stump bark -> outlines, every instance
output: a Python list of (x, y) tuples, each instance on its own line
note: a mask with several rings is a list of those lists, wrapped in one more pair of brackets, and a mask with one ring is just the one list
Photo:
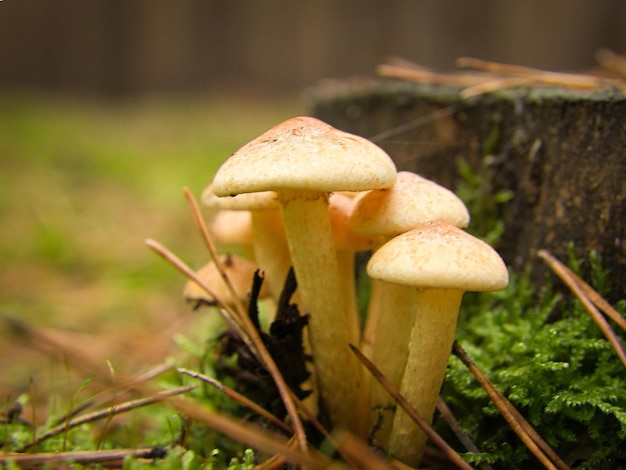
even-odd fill
[(537, 249), (547, 249), (562, 260), (566, 260), (568, 243), (572, 242), (578, 258), (587, 259), (591, 249), (601, 254), (604, 265), (610, 269), (611, 300), (623, 298), (626, 285), (626, 244), (625, 238), (626, 200), (626, 94), (616, 90), (585, 92), (556, 88), (523, 88), (505, 90), (467, 100), (460, 99), (460, 89), (383, 79), (350, 81), (322, 85), (311, 91), (311, 114), (339, 128), (372, 139), (391, 155), (399, 169), (416, 172), (456, 191), (459, 184), (459, 159), (465, 160), (474, 173), (481, 176), (486, 199), (505, 189), (514, 195), (499, 214), (505, 223), (503, 236), (496, 247), (509, 265), (518, 270), (529, 267), (538, 283), (551, 273), (536, 256)]

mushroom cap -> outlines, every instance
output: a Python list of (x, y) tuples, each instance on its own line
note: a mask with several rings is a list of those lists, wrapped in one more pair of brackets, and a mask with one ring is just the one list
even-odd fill
[(493, 291), (505, 288), (508, 283), (508, 271), (501, 257), (491, 246), (456, 227), (440, 220), (419, 226), (412, 230), (394, 238), (379, 248), (371, 257), (367, 266), (367, 272), (372, 278), (403, 285), (411, 285), (420, 288), (453, 289), (465, 291)]
[[(254, 273), (257, 269), (256, 265), (245, 259), (234, 255), (228, 254), (221, 257), (221, 262), (238, 298), (242, 301), (247, 301), (248, 295), (251, 289), (253, 280)], [(215, 264), (211, 261), (200, 268), (196, 274), (212, 291), (221, 300), (227, 304), (232, 305), (236, 302), (232, 297)], [(188, 280), (183, 291), (183, 297), (189, 302), (200, 304), (203, 303), (211, 305), (216, 302), (208, 293), (192, 280)], [(267, 284), (263, 282), (259, 298), (263, 298), (269, 295)]]
[(295, 190), (307, 190), (327, 192), (336, 191), (359, 191), (389, 187), (394, 184), (396, 177), (396, 168), (390, 157), (380, 148), (364, 138), (341, 131), (315, 118), (309, 117), (296, 117), (280, 123), (236, 151), (218, 170), (213, 181), (213, 191), (218, 196), (228, 196), (243, 193), (266, 191)]
[(245, 246), (251, 246), (253, 242), (252, 225), (252, 216), (249, 211), (237, 210), (220, 210), (215, 213), (210, 220), (208, 228), (215, 242), (219, 244), (225, 244)]
[(397, 180), (394, 186), (388, 189), (372, 190), (359, 198), (350, 221), (351, 228), (357, 233), (368, 236), (390, 236), (399, 234), (410, 230), (418, 225), (437, 220), (445, 221), (458, 227), (466, 227), (470, 219), (469, 213), (463, 202), (451, 191), (444, 187), (417, 174), (405, 171), (400, 171), (397, 176)]
[(252, 211), (269, 210), (275, 210), (279, 209), (279, 204), (277, 198), (276, 193), (272, 191), (268, 191), (240, 194), (230, 197), (220, 197), (216, 196), (213, 190), (212, 182), (203, 192), (201, 198), (203, 205), (214, 209), (231, 210), (248, 210)]

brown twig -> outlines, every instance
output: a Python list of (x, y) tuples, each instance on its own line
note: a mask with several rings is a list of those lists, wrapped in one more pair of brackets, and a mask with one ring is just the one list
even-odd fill
[(597, 53), (595, 55), (596, 60), (603, 68), (619, 75), (626, 78), (626, 58), (606, 48), (602, 48), (595, 52)]
[[(91, 397), (86, 401), (76, 406), (72, 407), (71, 412), (62, 416), (53, 423), (55, 426), (68, 421), (75, 416), (89, 409), (98, 407), (110, 402), (114, 399), (124, 395), (129, 390), (119, 389), (116, 387), (115, 391), (107, 390), (102, 391)], [(132, 380), (138, 383), (141, 382), (145, 382), (173, 368), (173, 364), (165, 362), (152, 367), (144, 372), (143, 372), (132, 377)]]
[(569, 470), (569, 468), (545, 441), (513, 406), (508, 400), (488, 379), (469, 357), (465, 351), (456, 340), (454, 341), (452, 351), (455, 356), (458, 357), (474, 376), (512, 429), (527, 447), (544, 466), (549, 469)]
[(86, 464), (121, 464), (126, 457), (130, 456), (141, 459), (152, 459), (164, 457), (168, 451), (156, 448), (150, 449), (146, 448), (144, 449), (122, 449), (90, 451), (52, 452), (30, 454), (22, 454), (13, 452), (9, 453), (0, 453), (0, 463), (7, 465), (9, 461), (16, 464), (21, 468), (39, 468), (43, 465), (51, 465), (60, 462)]
[(581, 285), (582, 280), (574, 273), (546, 250), (539, 250), (538, 254), (548, 265), (552, 270), (570, 289), (583, 305), (585, 309), (603, 333), (624, 365), (626, 366), (626, 351), (612, 328), (607, 321), (594, 305), (587, 295)]
[[(479, 449), (464, 431), (447, 405), (441, 397), (439, 397), (437, 403), (437, 408), (442, 417), (446, 422), (457, 438), (468, 451), (476, 454), (481, 453)], [(484, 470), (491, 470), (491, 467), (488, 463), (484, 462), (479, 465), (479, 467)]]
[(453, 450), (410, 405), (406, 400), (395, 388), (376, 366), (367, 358), (353, 345), (349, 345), (353, 352), (373, 376), (385, 389), (394, 399), (398, 404), (425, 433), (431, 440), (446, 456), (451, 461), (460, 468), (468, 470), (472, 468)]
[[(275, 454), (270, 457), (264, 461), (258, 464), (254, 468), (254, 470), (277, 470), (284, 467), (286, 460), (284, 456), (279, 454)], [(290, 448), (297, 444), (297, 440), (294, 434), (289, 440), (287, 444)]]
[[(301, 420), (291, 396), (289, 388), (285, 382), (283, 377), (275, 362), (267, 350), (257, 330), (250, 319), (240, 301), (237, 305), (240, 313), (239, 319), (242, 323), (244, 332), (250, 340), (254, 347), (252, 351), (256, 352), (261, 362), (271, 376), (275, 383), (285, 407), (286, 411), (290, 418), (301, 449), (304, 453), (308, 450), (306, 434)], [(199, 208), (192, 194), (188, 188), (184, 188), (184, 194), (192, 213), (193, 218), (209, 251), (211, 257), (222, 274), (226, 283), (230, 285), (222, 267), (219, 263), (219, 258), (216, 250)], [(231, 295), (235, 298), (237, 297), (233, 289)]]
[(496, 78), (490, 79), (475, 85), (469, 86), (462, 90), (460, 94), (462, 98), (467, 99), (484, 94), (515, 87), (528, 85), (532, 83), (533, 79), (526, 77), (500, 77)]
[(586, 295), (593, 303), (619, 326), (622, 330), (626, 332), (626, 319), (613, 307), (603, 298), (589, 285), (579, 278), (575, 279), (583, 291)]
[(457, 60), (457, 66), (467, 68), (493, 73), (505, 75), (510, 75), (529, 78), (540, 83), (586, 89), (593, 89), (614, 86), (612, 87), (624, 88), (625, 84), (623, 80), (612, 79), (585, 74), (578, 74), (546, 71), (534, 68), (488, 61), (467, 57), (462, 57)]
[[(291, 449), (286, 445), (286, 441), (256, 426), (240, 422), (211, 410), (189, 400), (184, 400), (175, 397), (163, 397), (162, 401), (181, 413), (204, 424), (225, 436), (249, 446), (271, 453), (283, 455), (288, 462), (308, 467), (312, 470), (325, 469), (332, 464), (341, 466), (338, 462), (334, 462), (318, 453), (312, 452), (305, 453), (298, 449)], [(84, 351), (76, 349), (69, 345), (62, 345), (37, 329), (13, 318), (5, 318), (5, 327), (11, 330), (16, 338), (20, 338), (28, 342), (33, 349), (55, 357), (61, 356), (67, 358), (67, 362), (74, 368), (102, 380), (109, 380), (108, 371), (91, 359)], [(118, 373), (116, 382), (120, 387), (124, 387), (146, 396), (151, 396), (158, 392), (150, 384), (138, 383), (131, 378)]]
[(434, 72), (425, 68), (415, 67), (408, 67), (404, 65), (386, 64), (381, 64), (375, 68), (377, 74), (384, 77), (401, 79), (421, 83), (454, 87), (472, 87), (484, 83), (487, 78), (469, 74), (457, 75)]
[(217, 380), (200, 373), (183, 368), (177, 368), (178, 372), (200, 380), (211, 385), (229, 397), (258, 414), (290, 435), (293, 431), (285, 423), (256, 403), (229, 387), (223, 384)]
[(211, 291), (186, 264), (170, 251), (154, 240), (146, 240), (146, 244), (178, 270), (196, 283), (214, 298), (216, 302), (227, 315), (225, 317), (238, 332), (241, 338), (266, 368), (275, 381), (282, 399), (284, 394), (289, 398), (285, 402), (285, 406), (292, 421), (301, 446), (306, 446), (306, 437), (301, 421), (289, 394), (289, 390), (281, 374), (262, 341), (256, 329), (246, 314), (242, 315), (223, 303), (219, 297), (214, 295)]
[(216, 305), (220, 305), (220, 311), (228, 323), (237, 331), (239, 335), (253, 353), (255, 353), (255, 349), (247, 335), (243, 333), (245, 328), (240, 314), (227, 304), (222, 301), (220, 297), (213, 292), (198, 276), (195, 272), (173, 253), (157, 241), (150, 239), (146, 239), (145, 244), (189, 279), (192, 280), (210, 296), (215, 300)]
[(337, 449), (346, 460), (350, 463), (353, 468), (368, 470), (391, 470), (394, 468), (386, 460), (372, 451), (366, 443), (351, 433), (345, 431), (341, 431), (336, 433), (333, 440)]
[(591, 302), (592, 302), (619, 326), (622, 330), (626, 331), (626, 319), (602, 297), (587, 283), (578, 276), (570, 269), (545, 250), (541, 250), (539, 254), (549, 265), (551, 263), (559, 266), (559, 269), (575, 282), (576, 282), (582, 291)]
[(189, 207), (195, 224), (200, 232), (202, 240), (209, 252), (210, 256), (228, 289), (235, 305), (235, 309), (242, 318), (247, 316), (246, 309), (236, 292), (226, 273), (226, 270), (222, 261), (218, 255), (217, 250), (213, 241), (194, 197), (188, 188), (184, 188), (184, 197)]
[(87, 423), (96, 421), (123, 413), (148, 405), (163, 401), (165, 398), (189, 392), (195, 388), (195, 386), (186, 386), (170, 390), (158, 392), (152, 396), (117, 404), (105, 409), (74, 417), (69, 421), (55, 426), (18, 449), (17, 452), (23, 452), (49, 438), (62, 433), (70, 429)]

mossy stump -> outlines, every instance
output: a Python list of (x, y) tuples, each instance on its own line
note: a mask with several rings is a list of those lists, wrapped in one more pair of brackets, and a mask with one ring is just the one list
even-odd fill
[(458, 160), (464, 159), (476, 175), (481, 175), (486, 198), (501, 191), (511, 191), (513, 196), (500, 214), (505, 224), (504, 233), (497, 247), (508, 264), (518, 270), (529, 266), (538, 282), (548, 274), (548, 268), (541, 263), (536, 254), (539, 249), (547, 249), (560, 259), (566, 259), (568, 243), (573, 242), (577, 257), (586, 259), (590, 250), (596, 250), (610, 269), (611, 299), (624, 298), (626, 282), (626, 93), (614, 90), (586, 92), (557, 88), (519, 88), (500, 91), (466, 100), (461, 99), (460, 89), (385, 79), (325, 83), (311, 90), (310, 113), (341, 129), (372, 139), (392, 156), (399, 170), (414, 171), (455, 191), (459, 183)]

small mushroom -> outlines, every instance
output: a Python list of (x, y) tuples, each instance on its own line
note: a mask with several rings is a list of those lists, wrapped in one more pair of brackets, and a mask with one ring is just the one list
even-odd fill
[[(229, 280), (239, 300), (247, 307), (249, 303), (249, 293), (252, 286), (254, 273), (258, 269), (253, 263), (239, 256), (228, 254), (222, 256), (220, 261)], [(200, 268), (197, 272), (198, 277), (203, 281), (222, 302), (232, 306), (236, 304), (215, 263), (211, 261)], [(197, 309), (203, 305), (216, 306), (216, 299), (213, 298), (193, 280), (188, 280), (183, 291), (183, 298)], [(268, 289), (263, 283), (259, 295), (259, 299), (267, 297), (269, 293)]]
[(244, 211), (226, 210), (218, 210), (218, 211), (211, 215), (208, 224), (208, 229), (215, 243), (223, 247), (232, 248), (240, 250), (244, 257), (254, 260), (252, 226), (252, 216), (250, 211)]
[(264, 273), (267, 284), (274, 299), (278, 301), (284, 282), (291, 266), (291, 262), (284, 229), (280, 215), (276, 194), (270, 191), (237, 195), (233, 197), (219, 197), (214, 194), (212, 185), (209, 185), (202, 194), (202, 203), (206, 206), (213, 209), (232, 211), (249, 214), (251, 221), (251, 242), (254, 261)]
[(369, 191), (359, 198), (350, 221), (351, 228), (360, 235), (367, 236), (385, 237), (394, 236), (408, 231), (420, 224), (437, 220), (443, 220), (458, 227), (466, 227), (470, 220), (469, 212), (461, 200), (450, 190), (434, 182), (415, 173), (400, 170), (397, 175), (396, 183), (390, 188)]
[[(444, 376), (454, 337), (461, 300), (465, 291), (493, 291), (505, 288), (508, 283), (508, 270), (496, 251), (485, 243), (451, 224), (438, 221), (422, 225), (391, 240), (377, 250), (368, 262), (367, 271), (372, 278), (402, 285), (413, 286), (416, 291), (417, 308), (408, 346), (408, 358), (400, 386), (400, 392), (425, 420), (431, 421)], [(388, 449), (402, 461), (413, 466), (419, 464), (426, 442), (426, 434), (401, 410), (397, 410), (394, 419)]]
[[(373, 190), (360, 197), (354, 208), (350, 223), (351, 228), (358, 234), (378, 237), (378, 247), (395, 236), (408, 231), (419, 225), (436, 220), (441, 220), (459, 227), (465, 227), (469, 222), (470, 216), (464, 204), (453, 192), (415, 173), (400, 171), (394, 186), (389, 189)], [(395, 387), (399, 387), (409, 351), (407, 347), (416, 308), (415, 292), (411, 287), (373, 280), (367, 319), (363, 336), (362, 349)], [(391, 429), (394, 401), (382, 387), (373, 383), (370, 392), (371, 423), (378, 421), (380, 413), (384, 413), (382, 422), (375, 436), (375, 443), (386, 447)]]
[(361, 191), (392, 186), (396, 178), (395, 166), (389, 156), (377, 146), (363, 138), (340, 131), (312, 117), (297, 117), (281, 123), (239, 149), (218, 170), (212, 183), (216, 196), (230, 196), (248, 192), (276, 191), (288, 240), (289, 249), (297, 279), (303, 308), (310, 316), (309, 329), (311, 345), (319, 384), (322, 406), (331, 424), (363, 436), (367, 433), (367, 418), (362, 368), (347, 345), (358, 343), (360, 335), (341, 289), (342, 284), (335, 250), (333, 246), (328, 210), (329, 193), (335, 191)]

